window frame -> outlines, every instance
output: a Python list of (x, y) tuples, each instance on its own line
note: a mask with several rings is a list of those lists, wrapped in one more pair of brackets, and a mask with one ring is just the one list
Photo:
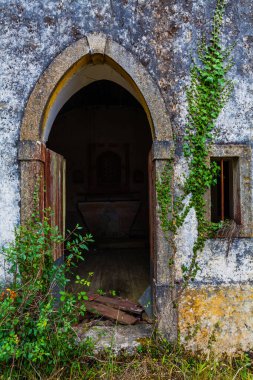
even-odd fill
[[(241, 144), (216, 144), (211, 146), (209, 157), (209, 162), (213, 159), (233, 159), (236, 164), (233, 170), (233, 185), (234, 189), (233, 194), (233, 201), (234, 205), (233, 218), (240, 226), (238, 237), (253, 237), (253, 227), (252, 222), (253, 218), (252, 207), (252, 190), (251, 186), (252, 168), (252, 150), (250, 146)], [(206, 215), (208, 220), (211, 221), (211, 189), (208, 189), (206, 196)]]
[[(230, 216), (229, 219), (233, 220), (239, 225), (241, 225), (240, 189), (239, 182), (239, 175), (240, 177), (239, 168), (239, 157), (215, 157), (211, 156), (209, 161), (214, 161), (220, 164), (220, 174), (219, 172), (220, 179), (220, 183), (218, 182), (220, 186), (218, 192), (221, 204), (221, 209), (220, 211), (221, 217), (219, 221), (223, 221), (227, 219), (225, 214), (225, 210), (226, 206), (225, 206), (227, 196), (231, 202), (232, 200), (232, 205), (229, 205), (229, 212)], [(225, 167), (225, 162), (228, 162), (229, 180), (229, 194), (227, 195), (225, 191), (225, 173), (224, 175)], [(211, 194), (210, 198), (211, 200), (211, 220), (212, 218), (212, 186), (210, 190)]]

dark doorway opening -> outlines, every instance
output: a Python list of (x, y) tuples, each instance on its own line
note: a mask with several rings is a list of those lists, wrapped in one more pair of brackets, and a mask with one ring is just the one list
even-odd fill
[(136, 301), (150, 284), (149, 226), (148, 191), (148, 154), (151, 148), (152, 140), (149, 123), (144, 110), (137, 100), (127, 90), (113, 82), (102, 80), (94, 82), (82, 89), (70, 98), (60, 111), (54, 123), (48, 140), (47, 147), (64, 156), (66, 160), (66, 228), (72, 230), (77, 223), (82, 226), (85, 232), (90, 232), (94, 237), (95, 243), (86, 255), (84, 263), (79, 263), (76, 274), (86, 278), (89, 272), (94, 272), (90, 290), (95, 292), (99, 289), (105, 292), (115, 291), (118, 295)]

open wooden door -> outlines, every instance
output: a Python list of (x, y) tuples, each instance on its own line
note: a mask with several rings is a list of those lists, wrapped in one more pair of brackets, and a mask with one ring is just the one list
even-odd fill
[[(45, 209), (51, 208), (52, 214), (50, 217), (51, 226), (54, 227), (58, 226), (59, 232), (63, 237), (65, 234), (65, 226), (66, 202), (65, 198), (66, 194), (65, 187), (65, 182), (66, 162), (63, 156), (48, 149), (46, 149), (45, 166), (45, 186), (46, 190), (45, 195)], [(54, 244), (53, 255), (54, 260), (56, 260), (63, 256), (64, 250), (63, 244)]]

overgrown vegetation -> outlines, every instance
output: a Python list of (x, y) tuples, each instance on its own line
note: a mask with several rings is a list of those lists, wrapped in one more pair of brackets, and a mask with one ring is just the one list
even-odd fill
[[(76, 260), (83, 260), (83, 255), (87, 248), (87, 244), (92, 240), (90, 235), (82, 237), (76, 229), (70, 241), (70, 235), (65, 243), (68, 254), (66, 261), (60, 265), (53, 262), (52, 247), (56, 244), (63, 244), (64, 240), (56, 228), (52, 228), (45, 214), (43, 222), (35, 212), (30, 221), (16, 230), (16, 239), (9, 247), (4, 249), (4, 254), (9, 266), (6, 273), (9, 277), (8, 284), (1, 284), (0, 293), (0, 379), (5, 380), (25, 379), (29, 380), (90, 379), (126, 379), (132, 378), (139, 379), (217, 379), (239, 379), (246, 380), (253, 379), (251, 358), (247, 355), (243, 355), (221, 361), (187, 353), (180, 345), (172, 346), (165, 340), (158, 337), (146, 340), (140, 340), (136, 355), (130, 356), (123, 353), (119, 356), (113, 353), (113, 347), (101, 354), (94, 354), (92, 341), (79, 342), (73, 327), (77, 322), (79, 315), (85, 312), (81, 301), (86, 298), (86, 292), (82, 291), (75, 295), (67, 293), (64, 289), (68, 281), (68, 275), (71, 271)], [(79, 285), (81, 279), (77, 279)]]
[(113, 354), (112, 347), (102, 354), (95, 354), (86, 348), (79, 351), (75, 350), (71, 356), (72, 361), (62, 362), (60, 357), (51, 372), (46, 369), (46, 364), (42, 365), (37, 363), (33, 363), (29, 367), (21, 366), (18, 371), (14, 370), (10, 376), (0, 375), (0, 379), (5, 380), (9, 379), (44, 380), (94, 380), (98, 379), (117, 380), (142, 379), (148, 380), (155, 379), (178, 380), (253, 380), (252, 359), (250, 355), (246, 354), (237, 355), (232, 358), (224, 357), (217, 359), (199, 355), (194, 355), (187, 352), (181, 347), (172, 347), (166, 340), (158, 339), (147, 339), (141, 341), (136, 354), (132, 356), (122, 353), (118, 355)]
[[(45, 378), (51, 374), (59, 365), (64, 366), (71, 365), (74, 358), (90, 348), (84, 344), (77, 345), (77, 339), (73, 326), (77, 321), (79, 315), (85, 313), (85, 307), (79, 301), (87, 299), (86, 292), (82, 291), (75, 295), (66, 292), (65, 287), (68, 282), (68, 276), (75, 261), (83, 260), (83, 253), (88, 249), (87, 245), (92, 239), (90, 235), (83, 236), (78, 233), (78, 227), (66, 240), (59, 234), (58, 229), (50, 226), (49, 219), (45, 213), (43, 221), (35, 211), (30, 221), (25, 225), (18, 228), (15, 235), (15, 241), (2, 251), (8, 266), (6, 272), (7, 280), (0, 285), (0, 373), (4, 379), (26, 378), (24, 374), (29, 371), (42, 373)], [(55, 244), (65, 244), (68, 254), (66, 263), (57, 264), (53, 259), (52, 251)]]
[[(185, 136), (183, 151), (188, 163), (189, 173), (185, 180), (180, 196), (173, 196), (171, 191), (172, 185), (173, 162), (171, 161), (167, 164), (157, 185), (157, 193), (160, 212), (161, 224), (166, 237), (176, 233), (178, 228), (182, 225), (190, 209), (194, 208), (197, 221), (197, 238), (194, 244), (192, 258), (188, 266), (183, 266), (183, 287), (187, 286), (189, 280), (194, 278), (199, 268), (197, 262), (197, 255), (204, 247), (206, 239), (212, 236), (221, 227), (221, 223), (211, 223), (206, 218), (206, 209), (205, 194), (208, 189), (217, 182), (218, 166), (214, 161), (210, 163), (209, 158), (210, 148), (214, 135), (215, 123), (220, 113), (227, 101), (233, 89), (233, 83), (225, 77), (231, 66), (230, 54), (231, 48), (223, 49), (221, 43), (221, 29), (225, 5), (225, 0), (217, 0), (217, 5), (213, 21), (213, 26), (210, 39), (203, 38), (198, 50), (198, 58), (193, 63), (191, 71), (191, 82), (187, 90), (188, 114), (188, 121)], [(185, 203), (188, 195), (190, 200)]]
[(232, 358), (224, 357), (219, 359), (202, 355), (194, 355), (184, 350), (183, 346), (171, 346), (166, 339), (156, 338), (158, 339), (151, 339), (141, 340), (138, 352), (135, 356), (125, 356), (127, 355), (116, 356), (108, 353), (103, 356), (93, 356), (87, 377), (81, 377), (78, 372), (73, 379), (107, 379), (114, 380), (145, 379), (187, 380), (253, 380), (252, 364), (252, 360), (249, 355), (245, 354), (235, 356)]

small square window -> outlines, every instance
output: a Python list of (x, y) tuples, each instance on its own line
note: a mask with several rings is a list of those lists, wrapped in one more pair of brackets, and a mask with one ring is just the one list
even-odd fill
[[(206, 196), (206, 213), (208, 220), (215, 222), (223, 220), (231, 220), (235, 221), (236, 225), (240, 225), (236, 232), (237, 237), (253, 237), (253, 219), (252, 182), (252, 148), (245, 144), (213, 144), (210, 149), (210, 161), (216, 161), (220, 168), (217, 184), (207, 191)], [(217, 237), (223, 237), (221, 232)]]
[(217, 158), (211, 158), (211, 161), (215, 161), (219, 168), (219, 173), (217, 179), (217, 183), (211, 187), (211, 222), (217, 222), (227, 220), (234, 220), (237, 224), (241, 224), (240, 200), (239, 177), (239, 161), (238, 157), (221, 157)]

